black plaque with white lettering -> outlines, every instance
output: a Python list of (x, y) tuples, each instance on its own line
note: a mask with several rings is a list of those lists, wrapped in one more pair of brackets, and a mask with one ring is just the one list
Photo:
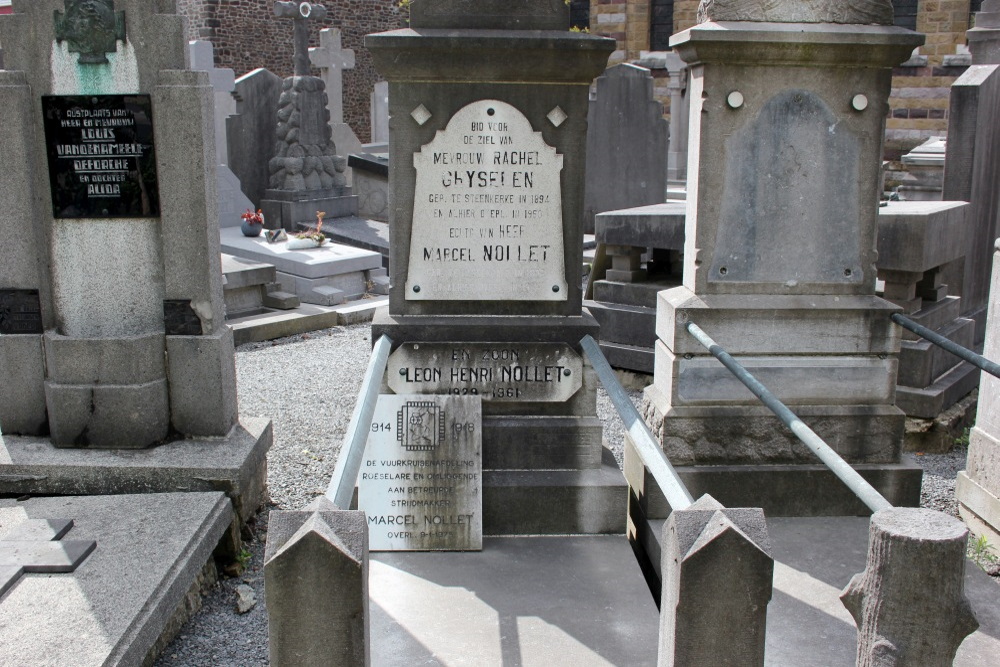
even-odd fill
[(43, 333), (40, 299), (38, 290), (0, 289), (0, 334), (39, 334)]
[(53, 211), (55, 218), (138, 218), (159, 217), (159, 199), (154, 148), (151, 102), (149, 95), (98, 95), (94, 96), (43, 96), (42, 101)]

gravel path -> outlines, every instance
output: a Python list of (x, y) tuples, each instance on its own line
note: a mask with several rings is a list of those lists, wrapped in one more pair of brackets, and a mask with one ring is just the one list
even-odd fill
[[(370, 327), (366, 324), (329, 329), (279, 340), (240, 346), (236, 354), (240, 415), (270, 417), (274, 423), (274, 443), (268, 457), (268, 483), (271, 503), (259, 516), (246, 546), (251, 556), (242, 575), (224, 579), (205, 597), (203, 608), (186, 626), (155, 663), (156, 667), (267, 666), (267, 619), (263, 601), (263, 557), (268, 509), (298, 509), (326, 490), (367, 364), (370, 351)], [(925, 470), (921, 504), (957, 516), (954, 492), (956, 473), (965, 466), (966, 450), (958, 448), (947, 454), (917, 456), (917, 461)], [(623, 432), (606, 393), (598, 389), (598, 414), (605, 427), (605, 440), (621, 463)], [(237, 586), (249, 585), (256, 595), (257, 605), (246, 614), (236, 613)], [(631, 391), (633, 402), (638, 402), (642, 392)]]

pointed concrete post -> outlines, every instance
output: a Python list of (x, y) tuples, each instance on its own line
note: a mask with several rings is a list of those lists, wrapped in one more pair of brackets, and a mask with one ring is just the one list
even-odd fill
[(962, 522), (942, 513), (920, 508), (893, 508), (875, 513), (871, 519), (867, 566), (865, 571), (854, 576), (842, 594), (841, 599), (858, 624), (857, 667), (951, 667), (959, 645), (980, 626), (963, 591), (968, 531)]
[[(759, 509), (728, 509), (709, 495), (705, 495), (687, 509), (673, 511), (664, 527), (658, 667), (745, 667), (764, 664), (766, 612), (772, 594), (773, 562), (763, 511)], [(720, 632), (724, 633), (725, 640), (720, 642)]]
[(269, 619), (269, 660), (273, 667), (326, 667), (330, 665), (369, 665), (368, 564), (368, 540), (365, 516), (362, 511), (343, 511), (321, 496), (302, 511), (271, 511), (265, 560), (265, 593)]

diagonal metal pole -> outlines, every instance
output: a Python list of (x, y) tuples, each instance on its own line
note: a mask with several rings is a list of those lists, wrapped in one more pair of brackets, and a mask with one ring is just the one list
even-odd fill
[(641, 417), (617, 379), (612, 369), (594, 339), (588, 335), (581, 340), (581, 344), (624, 424), (641, 458), (663, 492), (672, 510), (685, 509), (693, 504), (693, 499), (663, 451), (655, 437)]
[(354, 489), (363, 459), (365, 447), (377, 400), (382, 378), (393, 341), (384, 334), (374, 345), (369, 363), (359, 394), (330, 483), (325, 495), (340, 509), (349, 509)]
[(893, 313), (890, 317), (894, 322), (958, 357), (997, 377), (1000, 377), (1000, 365), (960, 345), (898, 313)]
[(837, 453), (762, 384), (699, 327), (693, 323), (687, 323), (686, 330), (718, 360), (729, 370), (783, 422), (810, 450), (874, 512), (891, 508), (891, 504)]

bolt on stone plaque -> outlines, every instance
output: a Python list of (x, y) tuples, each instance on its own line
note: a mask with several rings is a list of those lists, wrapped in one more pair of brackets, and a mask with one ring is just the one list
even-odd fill
[(479, 100), (459, 109), (434, 139), (413, 156), (416, 179), (412, 234), (405, 298), (409, 300), (462, 300), (565, 301), (567, 297), (563, 243), (561, 183), (562, 157), (534, 130), (529, 120), (515, 106), (496, 100)]
[(482, 550), (482, 488), (481, 399), (470, 396), (382, 395), (378, 399), (359, 479), (358, 507), (366, 512), (369, 534), (369, 548), (374, 551)]

